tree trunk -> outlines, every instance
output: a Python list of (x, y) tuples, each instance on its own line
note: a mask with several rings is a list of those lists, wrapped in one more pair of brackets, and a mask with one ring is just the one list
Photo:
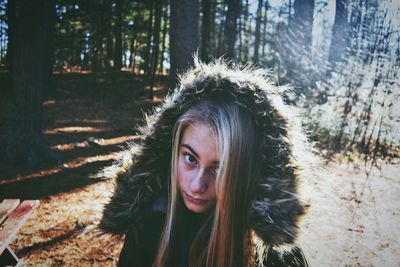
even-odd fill
[(177, 72), (183, 71), (193, 64), (193, 55), (197, 50), (199, 46), (199, 0), (170, 0), (170, 41), (171, 73), (174, 77)]
[(210, 37), (211, 35), (210, 43), (211, 51), (213, 58), (217, 53), (217, 43), (216, 36), (217, 28), (215, 23), (216, 13), (216, 1), (212, 1), (211, 4), (211, 21), (212, 25), (210, 31)]
[(265, 56), (265, 49), (267, 37), (267, 21), (268, 15), (267, 17), (268, 7), (269, 9), (268, 1), (266, 1), (265, 6), (264, 16), (263, 21), (263, 31), (262, 48), (262, 58), (266, 57)]
[(152, 75), (155, 76), (157, 72), (158, 68), (159, 58), (160, 44), (161, 24), (162, 12), (163, 6), (162, 2), (158, 1), (155, 1), (155, 15), (154, 34), (152, 56), (152, 61), (151, 65), (152, 69)]
[(122, 12), (123, 0), (115, 0), (115, 6), (116, 18), (114, 31), (115, 39), (114, 63), (114, 68), (116, 71), (120, 71), (122, 67), (122, 20), (123, 20), (122, 16)]
[(330, 49), (329, 54), (329, 62), (334, 65), (344, 60), (346, 55), (346, 50), (349, 46), (348, 39), (349, 41), (349, 25), (347, 19), (347, 0), (336, 0), (336, 6), (335, 19), (332, 31), (332, 36)]
[[(217, 53), (216, 54), (218, 57), (223, 55), (225, 52), (225, 42), (223, 39), (224, 28), (226, 19), (224, 15), (219, 15), (221, 16), (220, 20), (220, 24), (218, 28), (218, 37), (216, 38), (218, 41), (216, 48)], [(220, 3), (222, 4), (221, 14), (224, 14), (225, 9), (226, 5), (225, 2)]]
[(105, 32), (107, 35), (107, 39), (106, 48), (107, 46), (106, 55), (106, 68), (108, 73), (110, 71), (112, 67), (111, 62), (113, 59), (113, 52), (112, 23), (112, 0), (105, 0), (104, 11), (105, 16), (104, 16), (106, 28)]
[(46, 151), (43, 140), (42, 129), (42, 104), (43, 92), (47, 82), (48, 74), (47, 76), (50, 46), (54, 24), (51, 18), (54, 14), (55, 2), (50, 0), (15, 0), (15, 22), (11, 41), (13, 45), (12, 62), (12, 78), (13, 106), (12, 121), (9, 136), (6, 156), (9, 162), (13, 164), (17, 164), (28, 169), (32, 169), (36, 167), (44, 156)]
[(132, 41), (131, 39), (130, 45), (130, 49), (129, 47), (130, 54), (129, 59), (128, 68), (132, 69), (133, 63), (134, 51), (134, 47), (135, 39), (133, 39)]
[(146, 50), (144, 60), (144, 73), (146, 77), (150, 75), (151, 73), (151, 57), (152, 45), (153, 29), (154, 9), (155, 2), (150, 2), (149, 4), (150, 10), (150, 14), (147, 27), (147, 33)]
[(164, 56), (166, 48), (166, 38), (168, 27), (168, 6), (166, 6), (164, 7), (163, 18), (163, 23), (164, 21), (162, 32), (162, 48), (160, 58), (159, 68), (161, 73), (164, 73)]
[(135, 38), (132, 42), (132, 51), (131, 49), (132, 57), (132, 73), (134, 73), (135, 75), (136, 69), (136, 56), (137, 46), (137, 42)]
[(259, 56), (260, 37), (261, 27), (262, 10), (263, 4), (263, 0), (259, 0), (258, 3), (257, 13), (256, 22), (255, 35), (254, 50), (253, 61), (254, 63), (258, 62)]
[(311, 55), (311, 48), (312, 28), (313, 18), (314, 4), (314, 0), (295, 0), (294, 5), (294, 11), (295, 11), (291, 26), (293, 30), (293, 41), (296, 43), (298, 50), (295, 51)]
[(202, 3), (202, 19), (201, 40), (201, 57), (203, 61), (208, 61), (211, 57), (210, 49), (211, 35), (211, 0), (203, 0)]
[(101, 54), (100, 47), (101, 37), (100, 39), (101, 34), (99, 18), (101, 18), (101, 14), (100, 11), (101, 5), (97, 2), (93, 4), (93, 14), (94, 12), (93, 21), (93, 26), (92, 41), (91, 46), (92, 44), (92, 51), (91, 55), (92, 69), (95, 73), (99, 72), (101, 69), (101, 62), (100, 58)]
[(235, 51), (235, 46), (237, 35), (238, 30), (237, 29), (237, 21), (240, 15), (241, 7), (241, 0), (229, 0), (227, 1), (228, 7), (225, 24), (225, 37), (226, 49), (225, 54), (227, 58), (235, 60), (234, 59), (236, 58)]
[[(295, 0), (294, 5), (294, 15), (290, 25), (289, 36), (289, 40), (284, 42), (284, 52), (286, 56), (285, 60), (287, 72), (287, 78), (292, 79), (298, 83), (296, 85), (304, 89), (310, 86), (312, 82), (309, 75), (305, 75), (304, 70), (311, 65), (311, 49), (312, 27), (313, 22), (314, 0)], [(299, 90), (298, 93), (302, 93)]]
[(244, 37), (243, 35), (244, 40), (242, 46), (242, 57), (241, 59), (245, 62), (249, 61), (249, 53), (250, 47), (249, 40), (250, 42), (251, 23), (249, 17), (249, 0), (246, 0), (244, 10), (244, 18), (243, 25)]
[(239, 37), (238, 36), (239, 41), (238, 56), (239, 61), (242, 61), (242, 54), (243, 38), (243, 16), (241, 15), (240, 14), (238, 26), (239, 32), (238, 31)]
[(103, 72), (105, 65), (104, 40), (106, 33), (104, 17), (104, 8), (105, 4), (104, 1), (99, 1), (98, 5), (97, 22), (97, 41), (98, 61), (97, 72)]
[(45, 69), (45, 73), (46, 77), (45, 79), (44, 94), (44, 98), (46, 99), (51, 96), (51, 95), (54, 91), (54, 85), (53, 68), (55, 60), (55, 46), (54, 42), (55, 38), (55, 25), (57, 20), (57, 16), (55, 7), (55, 3), (54, 4), (53, 0), (50, 1), (52, 6), (51, 10), (48, 13), (48, 22), (49, 24), (48, 35), (47, 53), (45, 57), (46, 62)]

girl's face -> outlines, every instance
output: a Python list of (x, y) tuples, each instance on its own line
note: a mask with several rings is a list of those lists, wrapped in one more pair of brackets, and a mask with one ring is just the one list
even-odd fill
[(191, 211), (197, 213), (203, 213), (213, 208), (216, 203), (216, 191), (215, 187), (217, 170), (219, 166), (218, 142), (211, 129), (208, 125), (200, 122), (196, 122), (189, 125), (184, 131), (181, 143), (179, 148), (178, 163), (177, 171), (180, 191), (186, 207)]

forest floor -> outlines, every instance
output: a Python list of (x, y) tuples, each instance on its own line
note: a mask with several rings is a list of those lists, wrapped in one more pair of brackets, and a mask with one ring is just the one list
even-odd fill
[(304, 181), (303, 188), (299, 193), (312, 205), (300, 225), (301, 233), (298, 241), (308, 256), (311, 266), (400, 266), (400, 162), (397, 158), (391, 162), (379, 162), (378, 166), (373, 167), (358, 163), (351, 163), (332, 161), (325, 165), (322, 171), (315, 177)]
[[(135, 128), (143, 120), (143, 113), (160, 103), (165, 90), (156, 90), (152, 101), (143, 95), (143, 79), (122, 76), (115, 80), (80, 74), (65, 74), (55, 76), (55, 89), (44, 103), (44, 127), (45, 141), (57, 157), (56, 162), (45, 163), (35, 172), (17, 172), (10, 166), (0, 165), (0, 194), (2, 198), (40, 199), (40, 205), (18, 234), (11, 246), (22, 259), (25, 266), (115, 266), (123, 243), (123, 238), (97, 235), (93, 228), (100, 217), (102, 204), (106, 202), (112, 191), (114, 181), (89, 178), (91, 174), (110, 164), (116, 158), (126, 142), (135, 138)], [(400, 266), (400, 169), (400, 161), (382, 162), (372, 168), (361, 163), (348, 163), (331, 159), (316, 176), (304, 181), (300, 194), (311, 206), (301, 222), (298, 242), (303, 249), (312, 266)], [(7, 123), (7, 112), (0, 115), (0, 148), (5, 146)], [(0, 105), (10, 106), (9, 99), (2, 97)]]

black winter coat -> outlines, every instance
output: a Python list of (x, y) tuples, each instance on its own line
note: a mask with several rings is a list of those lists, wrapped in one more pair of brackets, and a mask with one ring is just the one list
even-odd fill
[[(300, 122), (293, 108), (285, 104), (282, 97), (283, 88), (270, 84), (268, 75), (259, 70), (245, 69), (230, 67), (223, 63), (218, 62), (207, 65), (197, 63), (196, 67), (182, 76), (180, 85), (153, 113), (146, 117), (146, 124), (142, 127), (139, 135), (118, 162), (102, 171), (98, 176), (116, 179), (115, 188), (111, 199), (105, 206), (99, 228), (106, 233), (126, 235), (126, 242), (121, 255), (120, 266), (144, 266), (149, 265), (156, 250), (164, 218), (163, 212), (152, 212), (152, 206), (158, 196), (168, 188), (168, 175), (170, 167), (173, 128), (178, 118), (194, 105), (202, 100), (223, 101), (232, 101), (245, 108), (251, 113), (260, 135), (261, 164), (262, 170), (256, 187), (248, 214), (250, 226), (257, 236), (257, 241), (269, 248), (266, 263), (270, 266), (300, 266), (305, 265), (303, 254), (294, 244), (298, 229), (297, 222), (305, 210), (297, 191), (299, 180), (308, 178), (306, 160), (309, 150), (302, 131)], [(291, 252), (282, 256), (274, 249), (282, 247), (295, 247)]]
[[(156, 255), (160, 238), (165, 220), (165, 211), (153, 207), (151, 211), (146, 214), (144, 219), (145, 223), (138, 229), (130, 229), (125, 236), (125, 242), (119, 258), (118, 267), (132, 267), (136, 266), (141, 267), (151, 267)], [(264, 266), (273, 267), (284, 267), (288, 266), (297, 267), (309, 266), (301, 248), (294, 247), (291, 252), (282, 256), (273, 249), (269, 249)], [(183, 235), (188, 237), (187, 243), (190, 244), (195, 235), (199, 225), (195, 221), (192, 225), (188, 225), (188, 229), (181, 229), (188, 232)], [(186, 267), (187, 257), (187, 253), (182, 253), (181, 266), (175, 266), (178, 267)]]

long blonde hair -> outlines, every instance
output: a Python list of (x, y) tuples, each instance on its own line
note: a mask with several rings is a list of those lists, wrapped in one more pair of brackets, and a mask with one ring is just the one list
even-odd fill
[(251, 242), (249, 224), (249, 212), (252, 196), (259, 174), (259, 138), (251, 114), (245, 107), (237, 105), (235, 102), (203, 100), (192, 107), (179, 118), (174, 127), (171, 167), (171, 176), (168, 207), (166, 219), (157, 255), (153, 267), (175, 266), (174, 261), (181, 253), (177, 250), (179, 239), (180, 229), (185, 226), (181, 216), (184, 205), (180, 193), (177, 178), (177, 163), (180, 144), (184, 131), (190, 123), (199, 122), (206, 124), (210, 127), (217, 138), (220, 157), (220, 165), (216, 179), (216, 190), (217, 202), (214, 210), (199, 231), (192, 244), (189, 254), (189, 266), (225, 267), (230, 266), (248, 266), (253, 265), (253, 252)]

